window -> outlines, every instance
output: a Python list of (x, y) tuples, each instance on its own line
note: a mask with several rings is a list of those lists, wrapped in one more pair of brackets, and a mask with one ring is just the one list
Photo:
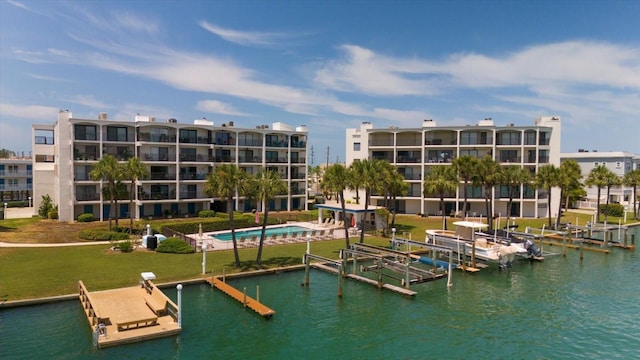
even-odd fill
[(49, 145), (53, 145), (54, 143), (54, 131), (50, 130), (35, 130), (34, 133), (34, 140), (35, 144), (39, 144), (40, 145), (44, 144)]
[(621, 169), (622, 167), (622, 163), (620, 162), (616, 162), (616, 169)]
[(18, 166), (16, 165), (8, 165), (8, 173), (18, 173)]
[(181, 129), (180, 132), (180, 142), (183, 143), (197, 143), (197, 130), (193, 130)]
[(107, 129), (107, 141), (127, 141), (127, 129), (126, 127), (122, 127), (108, 126)]
[(536, 145), (536, 135), (535, 131), (526, 131), (525, 134), (525, 145)]
[(361, 149), (361, 143), (359, 142), (357, 142), (353, 144), (353, 151), (360, 151)]
[(75, 125), (75, 140), (86, 140), (93, 141), (97, 140), (97, 129), (95, 125)]
[(52, 163), (55, 161), (54, 156), (55, 155), (36, 155), (35, 157), (35, 161), (38, 162), (43, 162)]
[(548, 132), (540, 132), (539, 145), (549, 145), (550, 139), (550, 133)]
[(520, 145), (520, 133), (518, 132), (502, 132), (497, 134), (497, 145)]

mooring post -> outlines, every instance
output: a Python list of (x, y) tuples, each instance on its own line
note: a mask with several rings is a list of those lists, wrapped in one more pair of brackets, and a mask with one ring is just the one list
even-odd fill
[(247, 297), (246, 292), (247, 290), (245, 286), (243, 289), (243, 306), (246, 307), (247, 305)]
[(579, 249), (580, 251), (580, 260), (583, 260), (584, 256), (584, 250), (583, 245), (584, 247), (584, 242), (582, 241), (580, 241)]
[(565, 232), (563, 235), (563, 243), (562, 248), (563, 246), (562, 255), (564, 257), (566, 257), (566, 249), (567, 235)]
[(382, 258), (378, 258), (378, 288), (381, 289), (382, 287)]
[(176, 287), (177, 290), (178, 312), (177, 318), (178, 326), (181, 327), (182, 315), (182, 297), (181, 292), (183, 288), (182, 284), (178, 284)]
[(222, 281), (225, 282), (226, 282), (226, 270), (224, 266), (223, 269), (223, 276)]
[(259, 302), (260, 302), (260, 296), (259, 285), (256, 285), (256, 301)]
[(407, 253), (407, 256), (405, 261), (406, 265), (405, 278), (405, 288), (409, 289), (410, 285), (410, 258)]
[(452, 285), (451, 281), (452, 273), (452, 251), (449, 251), (449, 257), (448, 274), (447, 287), (451, 287)]
[(305, 287), (308, 287), (309, 285), (309, 274), (310, 260), (308, 255), (307, 253), (304, 257), (305, 269), (305, 276), (304, 283)]
[[(466, 243), (463, 243), (462, 246), (462, 265), (463, 271), (467, 272), (466, 271)], [(458, 252), (458, 256), (460, 256), (460, 252)], [(458, 245), (459, 247), (459, 242)]]
[[(339, 275), (338, 278), (338, 296), (341, 300), (343, 294), (342, 291), (342, 276)], [(342, 273), (342, 265), (339, 265), (339, 272)]]

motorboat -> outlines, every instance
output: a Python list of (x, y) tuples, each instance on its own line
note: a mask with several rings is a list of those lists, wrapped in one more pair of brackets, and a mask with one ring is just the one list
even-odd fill
[(456, 227), (455, 231), (445, 230), (427, 230), (425, 242), (429, 244), (441, 245), (452, 249), (454, 252), (468, 256), (475, 256), (475, 259), (490, 263), (496, 263), (502, 268), (510, 268), (513, 261), (517, 255), (527, 254), (527, 250), (512, 243), (508, 244), (501, 241), (495, 241), (489, 236), (480, 236), (476, 234), (489, 226), (487, 224), (470, 221), (457, 221), (452, 224)]

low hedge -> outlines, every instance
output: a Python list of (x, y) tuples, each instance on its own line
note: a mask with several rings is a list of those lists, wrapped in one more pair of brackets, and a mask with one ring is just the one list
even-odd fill
[[(195, 234), (199, 232), (199, 226), (202, 225), (203, 232), (211, 232), (228, 230), (230, 229), (228, 217), (223, 218), (215, 217), (205, 221), (187, 222), (178, 222), (165, 224), (162, 228), (166, 227), (174, 231), (184, 234)], [(240, 214), (234, 216), (234, 224), (236, 229), (261, 226), (262, 222), (259, 224), (255, 224), (255, 216), (251, 214), (248, 215)], [(277, 217), (268, 217), (268, 225), (274, 225), (279, 223)]]
[(94, 229), (86, 229), (80, 231), (78, 236), (82, 239), (86, 240), (99, 241), (124, 240), (129, 239), (129, 235), (125, 233), (120, 233), (120, 232), (104, 230)]
[(156, 252), (164, 253), (187, 254), (194, 253), (194, 249), (187, 243), (175, 237), (171, 237), (161, 241), (157, 248), (156, 247)]
[(201, 217), (205, 218), (208, 217), (215, 217), (216, 213), (214, 210), (202, 210), (198, 212), (198, 216)]

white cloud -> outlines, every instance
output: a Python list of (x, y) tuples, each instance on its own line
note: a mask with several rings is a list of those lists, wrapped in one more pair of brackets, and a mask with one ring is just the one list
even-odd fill
[(260, 32), (242, 31), (223, 28), (205, 21), (201, 21), (199, 26), (213, 34), (214, 34), (227, 41), (242, 45), (252, 45), (269, 46), (278, 45), (278, 41), (286, 37), (287, 35), (281, 33), (269, 32)]
[(410, 59), (394, 58), (379, 55), (368, 49), (352, 45), (345, 45), (340, 48), (345, 51), (348, 59), (331, 61), (316, 72), (314, 80), (317, 84), (336, 90), (351, 92), (361, 92), (372, 95), (385, 95), (390, 96), (413, 95), (423, 96), (435, 93), (435, 90), (426, 79), (416, 79), (412, 77), (427, 75), (432, 66), (427, 63)]
[(8, 117), (13, 117), (29, 119), (53, 119), (57, 118), (57, 114), (60, 109), (56, 107), (45, 106), (41, 105), (22, 105), (6, 103), (0, 103), (0, 115)]
[(94, 95), (75, 95), (74, 97), (62, 99), (64, 101), (82, 105), (88, 107), (96, 109), (104, 110), (110, 107), (106, 104), (96, 99)]
[(207, 112), (215, 114), (219, 114), (237, 116), (248, 116), (249, 114), (244, 113), (235, 109), (232, 105), (216, 100), (201, 100), (196, 105), (196, 109)]

